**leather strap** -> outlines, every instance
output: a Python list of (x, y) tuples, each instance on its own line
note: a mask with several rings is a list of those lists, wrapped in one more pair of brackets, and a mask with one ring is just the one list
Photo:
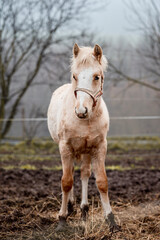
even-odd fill
[(75, 96), (76, 98), (77, 96), (77, 91), (81, 91), (86, 93), (91, 96), (91, 97), (93, 100), (93, 107), (95, 107), (99, 97), (103, 94), (102, 87), (101, 85), (101, 88), (98, 92), (94, 93), (94, 92), (88, 89), (83, 88), (79, 88), (77, 87), (74, 92)]

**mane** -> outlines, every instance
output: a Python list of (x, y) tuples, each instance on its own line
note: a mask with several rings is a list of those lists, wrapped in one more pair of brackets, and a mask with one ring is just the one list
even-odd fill
[(108, 64), (108, 62), (105, 56), (103, 55), (102, 54), (101, 63), (99, 63), (96, 59), (93, 54), (93, 49), (90, 47), (82, 47), (81, 46), (80, 51), (77, 57), (75, 59), (74, 55), (71, 60), (71, 70), (73, 73), (74, 69), (78, 68), (82, 66), (86, 67), (88, 66), (92, 66), (96, 65), (102, 67), (103, 71), (106, 71)]

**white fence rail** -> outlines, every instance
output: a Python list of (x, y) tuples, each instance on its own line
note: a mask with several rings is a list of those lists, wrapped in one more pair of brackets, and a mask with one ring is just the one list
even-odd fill
[[(149, 120), (160, 119), (160, 116), (122, 116), (124, 117), (120, 116), (118, 117), (110, 117), (110, 119), (117, 120), (145, 120), (145, 119)], [(47, 118), (16, 118), (12, 119), (0, 119), (0, 121), (5, 121), (3, 122), (9, 121), (18, 122), (25, 121), (29, 122), (27, 121), (47, 121)]]
[[(109, 136), (121, 136), (119, 137), (126, 136), (160, 136), (160, 130), (159, 126), (160, 122), (160, 116), (155, 115), (149, 116), (145, 115), (147, 116), (111, 116), (110, 119), (110, 125)], [(47, 118), (24, 118), (22, 117), (18, 118), (19, 117), (12, 119), (0, 119), (0, 122), (5, 121), (5, 122), (10, 121), (14, 122), (8, 134), (9, 137), (13, 137), (15, 136), (24, 138), (27, 134), (31, 134), (32, 130), (35, 135), (35, 137), (48, 137), (49, 133), (47, 125)], [(33, 129), (35, 129), (35, 133), (34, 133)]]

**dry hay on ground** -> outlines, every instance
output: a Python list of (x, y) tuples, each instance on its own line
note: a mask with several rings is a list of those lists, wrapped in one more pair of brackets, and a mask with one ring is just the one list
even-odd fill
[(5, 240), (20, 240), (24, 239), (29, 240), (56, 240), (60, 239), (81, 240), (153, 240), (160, 240), (160, 195), (159, 191), (160, 177), (160, 171), (156, 170), (133, 170), (120, 172), (118, 171), (108, 171), (108, 175), (110, 190), (110, 197), (112, 202), (113, 210), (116, 216), (117, 222), (122, 226), (122, 231), (112, 234), (108, 232), (108, 227), (104, 221), (101, 207), (93, 176), (91, 177), (89, 185), (89, 199), (90, 203), (89, 218), (85, 224), (80, 218), (80, 211), (79, 207), (80, 203), (80, 171), (75, 171), (75, 191), (76, 199), (75, 206), (76, 212), (74, 216), (69, 217), (68, 222), (68, 232), (64, 234), (56, 234), (55, 229), (57, 225), (57, 214), (60, 207), (61, 198), (60, 193), (60, 183), (61, 171), (49, 171), (39, 170), (35, 171), (25, 170), (14, 170), (6, 171), (1, 169), (0, 180), (0, 239)]

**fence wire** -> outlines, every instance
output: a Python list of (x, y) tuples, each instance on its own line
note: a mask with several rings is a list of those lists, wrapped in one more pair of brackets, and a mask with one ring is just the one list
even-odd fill
[[(119, 116), (117, 117), (110, 117), (110, 119), (115, 120), (149, 120), (160, 119), (160, 116)], [(20, 122), (27, 121), (25, 122), (34, 121), (47, 121), (47, 118), (15, 118), (13, 119), (0, 119), (0, 121), (7, 122), (7, 121)]]

